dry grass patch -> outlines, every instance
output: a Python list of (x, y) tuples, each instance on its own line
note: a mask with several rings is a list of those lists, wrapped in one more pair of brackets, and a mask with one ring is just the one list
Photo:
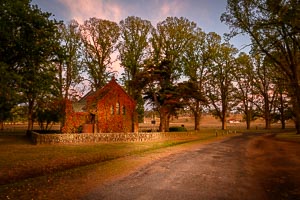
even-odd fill
[[(169, 155), (177, 151), (190, 149), (193, 146), (197, 146), (202, 142), (225, 138), (223, 137), (216, 138), (213, 129), (204, 132), (196, 133), (188, 137), (177, 137), (176, 139), (150, 142), (101, 144), (73, 145), (61, 145), (51, 146), (49, 145), (35, 146), (28, 144), (11, 145), (10, 148), (14, 147), (10, 153), (10, 158), (6, 158), (6, 165), (3, 161), (0, 168), (3, 173), (2, 166), (6, 166), (6, 169), (11, 171), (11, 177), (16, 180), (7, 182), (0, 187), (0, 199), (54, 199), (59, 196), (62, 199), (77, 199), (93, 188), (111, 180), (124, 176), (137, 170), (144, 165), (158, 158)], [(18, 172), (22, 178), (12, 175), (16, 172)], [(18, 164), (7, 164), (18, 160)], [(36, 174), (29, 174), (30, 170), (35, 171)], [(29, 175), (35, 178), (26, 178), (25, 174)], [(0, 160), (6, 156), (1, 155)], [(1, 145), (0, 150), (2, 150), (3, 146)], [(6, 177), (2, 174), (1, 178)], [(7, 166), (10, 165), (11, 169)]]
[(1, 136), (0, 144), (0, 151), (2, 152), (0, 155), (0, 185), (14, 182), (28, 178), (46, 175), (56, 172), (79, 167), (116, 159), (149, 151), (162, 148), (176, 145), (193, 141), (206, 139), (214, 137), (213, 131), (208, 131), (206, 132), (195, 133), (188, 136), (181, 136), (179, 133), (177, 137), (158, 141), (129, 143), (131, 142), (117, 143), (102, 143), (67, 145), (39, 145), (37, 146), (31, 145), (25, 136)]

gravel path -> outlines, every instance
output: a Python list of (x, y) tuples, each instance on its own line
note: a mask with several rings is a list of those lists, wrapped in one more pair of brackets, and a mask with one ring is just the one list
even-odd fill
[(300, 199), (300, 158), (300, 144), (296, 143), (277, 141), (271, 136), (262, 136), (258, 134), (243, 134), (245, 135), (233, 137), (227, 140), (200, 146), (192, 150), (179, 153), (158, 160), (144, 167), (140, 170), (122, 179), (94, 189), (82, 199), (137, 199), (141, 200), (146, 199), (203, 199), (207, 200), (212, 199), (243, 199), (247, 200), (274, 199)]

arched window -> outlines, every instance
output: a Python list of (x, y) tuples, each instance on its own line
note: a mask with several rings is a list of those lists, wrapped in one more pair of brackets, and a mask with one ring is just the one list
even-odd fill
[(119, 116), (120, 112), (120, 103), (118, 101), (116, 104), (116, 114), (118, 114)]
[(124, 105), (122, 108), (122, 114), (125, 115), (126, 115), (126, 107)]
[(110, 109), (111, 116), (112, 115), (114, 115), (114, 105), (112, 105)]

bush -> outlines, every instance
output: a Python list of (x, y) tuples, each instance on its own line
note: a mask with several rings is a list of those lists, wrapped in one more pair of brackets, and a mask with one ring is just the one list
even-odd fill
[(169, 128), (169, 132), (186, 132), (187, 130), (183, 125), (180, 127), (171, 127)]
[(58, 130), (34, 130), (34, 132), (36, 132), (40, 134), (58, 134), (62, 133)]

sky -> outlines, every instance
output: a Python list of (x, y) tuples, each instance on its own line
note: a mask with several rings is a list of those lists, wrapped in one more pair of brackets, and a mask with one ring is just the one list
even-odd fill
[[(119, 23), (122, 20), (129, 16), (136, 16), (150, 21), (155, 28), (157, 23), (162, 21), (169, 17), (184, 17), (191, 21), (195, 22), (205, 33), (215, 32), (221, 36), (225, 33), (229, 31), (229, 27), (220, 21), (220, 16), (226, 10), (227, 0), (32, 0), (32, 4), (36, 5), (43, 11), (52, 13), (55, 19), (67, 22), (73, 19), (77, 20), (80, 24), (92, 17), (96, 17), (101, 19), (105, 19)], [(232, 39), (230, 43), (234, 45), (239, 50), (247, 52), (247, 48), (243, 48), (250, 43), (248, 37), (241, 36)], [(120, 69), (117, 62), (113, 66), (118, 72)]]
[[(202, 28), (206, 33), (211, 32), (215, 32), (222, 36), (224, 33), (229, 32), (229, 28), (223, 23), (221, 23), (220, 18), (221, 14), (226, 11), (227, 0), (32, 0), (32, 4), (36, 4), (43, 11), (52, 13), (57, 20), (62, 20), (66, 22), (74, 19), (81, 23), (92, 17), (96, 17), (101, 19), (105, 19), (113, 21), (117, 23), (129, 16), (136, 16), (151, 21), (153, 26), (170, 16), (177, 17), (184, 17), (192, 21), (197, 23), (198, 27)], [(236, 48), (241, 49), (250, 41), (244, 37), (237, 37), (230, 41)]]

